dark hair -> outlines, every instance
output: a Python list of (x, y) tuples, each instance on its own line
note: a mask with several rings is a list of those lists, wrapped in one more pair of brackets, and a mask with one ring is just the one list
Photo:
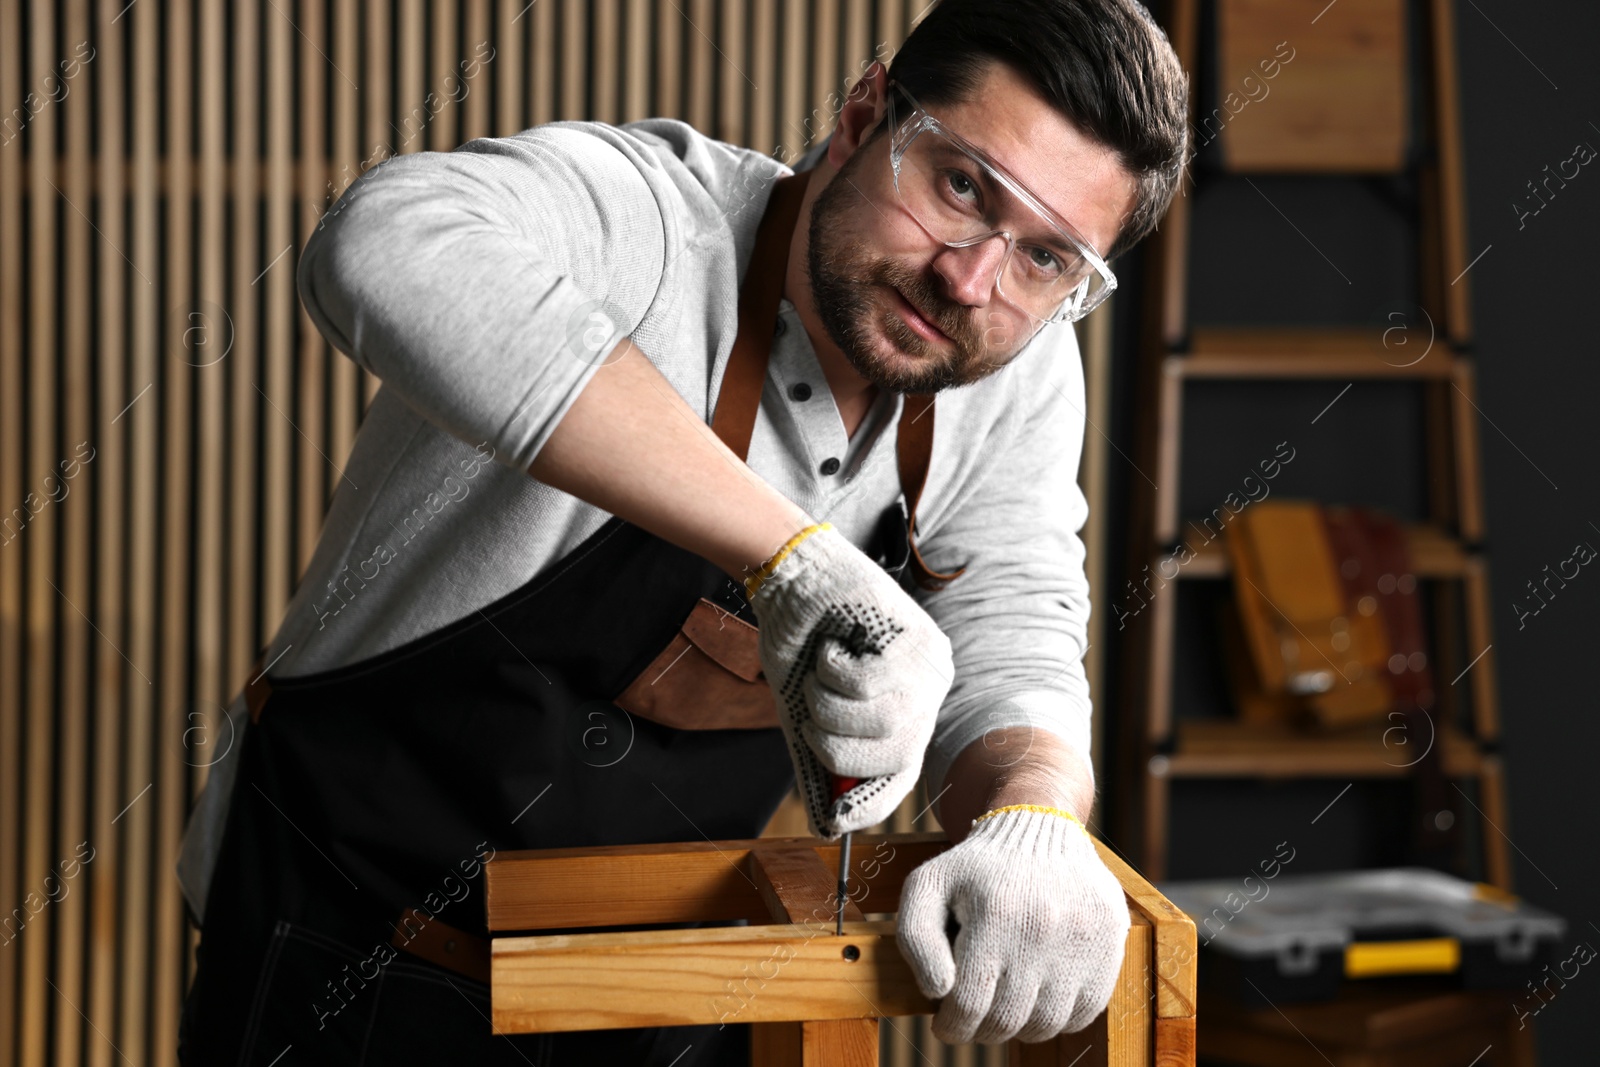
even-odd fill
[(1107, 255), (1108, 259), (1125, 252), (1155, 228), (1177, 191), (1187, 159), (1187, 78), (1163, 31), (1137, 0), (939, 0), (910, 34), (888, 67), (890, 79), (902, 83), (920, 103), (952, 105), (970, 100), (991, 60), (1004, 62), (1035, 87), (1048, 102), (1094, 140), (1116, 151), (1122, 166), (1137, 179), (1137, 200)]

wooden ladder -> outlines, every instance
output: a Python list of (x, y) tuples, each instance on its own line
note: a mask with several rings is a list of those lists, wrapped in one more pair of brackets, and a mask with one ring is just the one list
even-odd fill
[[(503, 852), (486, 863), (486, 904), (491, 935), (491, 1015), (496, 1034), (751, 1022), (752, 1063), (765, 1067), (874, 1067), (879, 1061), (878, 1020), (933, 1012), (894, 943), (893, 913), (908, 872), (950, 846), (942, 833), (856, 835), (843, 937), (835, 934), (834, 904), (839, 845), (805, 837)], [(1085, 1030), (1036, 1044), (1011, 1043), (1008, 1058), (1013, 1067), (1141, 1065), (1193, 1067), (1196, 933), (1193, 922), (1098, 841), (1101, 857), (1124, 887), (1132, 921), (1122, 970), (1107, 1010)], [(536, 935), (529, 931), (682, 923), (730, 923), (740, 920), (748, 925)]]

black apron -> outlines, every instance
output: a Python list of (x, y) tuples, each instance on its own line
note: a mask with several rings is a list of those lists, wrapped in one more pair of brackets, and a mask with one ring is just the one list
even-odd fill
[[(423, 1064), (742, 1064), (748, 1061), (748, 1025), (659, 1028), (506, 1036), (491, 1034), (481, 862), (501, 850), (757, 837), (793, 784), (793, 769), (764, 677), (724, 672), (753, 655), (754, 617), (740, 585), (711, 563), (614, 516), (584, 542), (522, 587), (483, 609), (399, 648), (348, 667), (264, 683), (243, 736), (233, 794), (202, 921), (196, 973), (180, 1026), (180, 1060), (188, 1067)], [(776, 181), (741, 290), (739, 333), (719, 395), (713, 427), (744, 458), (764, 382), (788, 248), (808, 174)], [(681, 728), (683, 706), (630, 715), (613, 701), (659, 663), (706, 602), (751, 626), (722, 628), (752, 642), (672, 667), (713, 673), (767, 704), (734, 728)], [(932, 397), (907, 397), (896, 444), (905, 499), (885, 510), (868, 553), (898, 576), (904, 568), (931, 588), (953, 577), (928, 571), (910, 538), (931, 444), (933, 412), (908, 421)]]

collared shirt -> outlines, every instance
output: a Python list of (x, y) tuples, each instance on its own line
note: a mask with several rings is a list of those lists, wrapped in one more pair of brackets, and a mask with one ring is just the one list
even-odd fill
[[(299, 296), (323, 336), (382, 382), (349, 455), (314, 555), (265, 654), (275, 678), (355, 664), (444, 627), (524, 585), (599, 528), (611, 516), (526, 474), (544, 442), (621, 337), (627, 335), (708, 423), (736, 332), (739, 284), (774, 180), (792, 171), (775, 159), (707, 137), (676, 119), (650, 119), (623, 125), (563, 121), (468, 143), (453, 151), (404, 154), (372, 167), (344, 193), (307, 239), (297, 272)], [(968, 569), (943, 592), (911, 591), (952, 641), (956, 673), (925, 762), (925, 781), (940, 784), (953, 757), (992, 728), (1027, 724), (1060, 736), (1088, 759), (1090, 702), (1082, 664), (1089, 605), (1079, 531), (1088, 513), (1076, 479), (1084, 428), (1082, 371), (1072, 327), (1050, 324), (1008, 366), (978, 383), (940, 394), (928, 481), (918, 511), (918, 548), (935, 570)], [(748, 459), (751, 469), (804, 509), (863, 547), (900, 490), (894, 449), (903, 398), (881, 390), (854, 436), (849, 438), (798, 312), (783, 299)], [(234, 771), (226, 758), (213, 771), (186, 837), (179, 875), (200, 914)], [(242, 729), (242, 692), (228, 712)]]

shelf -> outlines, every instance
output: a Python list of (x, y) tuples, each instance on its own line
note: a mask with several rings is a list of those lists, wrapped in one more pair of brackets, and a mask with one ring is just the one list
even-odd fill
[[(1409, 739), (1395, 719), (1360, 728), (1327, 733), (1312, 733), (1288, 727), (1265, 726), (1231, 721), (1189, 721), (1176, 724), (1176, 749), (1168, 755), (1152, 757), (1152, 763), (1164, 758), (1166, 777), (1403, 777), (1411, 774), (1427, 739)], [(1484, 759), (1475, 742), (1455, 728), (1441, 727), (1438, 738), (1446, 774), (1453, 777), (1473, 777), (1481, 773)]]
[(1457, 375), (1459, 361), (1442, 338), (1427, 336), (1434, 331), (1420, 324), (1414, 329), (1394, 328), (1278, 329), (1212, 328), (1192, 330), (1188, 353), (1167, 355), (1162, 370), (1169, 376), (1188, 379), (1359, 379), (1447, 380)]
[[(1465, 577), (1479, 565), (1476, 555), (1466, 549), (1456, 540), (1436, 527), (1425, 525), (1412, 525), (1405, 528), (1408, 555), (1416, 577), (1430, 579), (1457, 579)], [(1184, 528), (1192, 537), (1190, 543), (1196, 556), (1178, 570), (1178, 577), (1214, 579), (1224, 577), (1230, 572), (1230, 563), (1221, 535), (1196, 546), (1194, 540), (1207, 535), (1199, 520), (1184, 522)], [(1166, 560), (1172, 553), (1162, 553), (1159, 559)]]

